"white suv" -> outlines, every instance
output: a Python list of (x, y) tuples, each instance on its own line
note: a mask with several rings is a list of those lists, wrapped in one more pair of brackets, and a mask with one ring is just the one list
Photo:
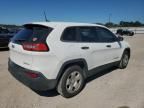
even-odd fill
[(108, 29), (106, 27), (94, 24), (79, 23), (49, 22), (38, 22), (34, 23), (24, 24), (24, 29), (14, 36), (9, 45), (10, 51), (9, 66), (9, 70), (12, 75), (17, 79), (27, 86), (34, 90), (43, 91), (56, 88), (58, 92), (63, 96), (67, 98), (77, 95), (83, 88), (85, 84), (85, 79), (90, 76), (94, 75), (95, 73), (99, 72), (103, 69), (106, 69), (112, 66), (117, 66), (120, 68), (126, 68), (130, 57), (130, 47), (128, 43), (124, 41), (122, 37), (118, 37), (114, 34)]

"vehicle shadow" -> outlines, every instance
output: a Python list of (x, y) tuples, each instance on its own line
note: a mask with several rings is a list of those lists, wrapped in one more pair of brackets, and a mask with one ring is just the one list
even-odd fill
[[(92, 81), (102, 76), (114, 71), (115, 70), (119, 68), (116, 67), (111, 67), (113, 68), (109, 68), (100, 72), (96, 74), (91, 77), (87, 78), (86, 82), (87, 84)], [(34, 92), (41, 96), (48, 97), (54, 97), (59, 95), (57, 91), (55, 90), (41, 91), (34, 91), (33, 89)]]
[(34, 92), (41, 96), (46, 97), (54, 97), (59, 95), (58, 92), (54, 89), (55, 90), (42, 91), (37, 91), (33, 90)]
[(9, 51), (9, 48), (0, 48), (0, 52), (5, 51)]
[(131, 108), (127, 106), (119, 106), (121, 107), (117, 107), (120, 108)]

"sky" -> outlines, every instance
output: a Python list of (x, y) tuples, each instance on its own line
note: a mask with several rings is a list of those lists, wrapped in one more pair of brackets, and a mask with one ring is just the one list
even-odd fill
[(44, 21), (44, 11), (46, 12), (47, 18), (51, 21), (60, 21), (79, 22), (100, 23), (105, 23), (109, 21), (109, 16), (111, 22), (117, 23), (122, 20), (127, 21), (134, 21), (138, 20), (139, 21), (144, 22), (144, 0), (0, 0), (0, 24), (17, 24), (19, 25), (30, 22), (43, 21)]

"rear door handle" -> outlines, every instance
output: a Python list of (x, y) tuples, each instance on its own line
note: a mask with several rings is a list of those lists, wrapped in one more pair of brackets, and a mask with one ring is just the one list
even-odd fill
[(111, 48), (111, 45), (106, 45), (106, 47)]
[(90, 48), (86, 46), (85, 46), (80, 48), (84, 50), (86, 50)]

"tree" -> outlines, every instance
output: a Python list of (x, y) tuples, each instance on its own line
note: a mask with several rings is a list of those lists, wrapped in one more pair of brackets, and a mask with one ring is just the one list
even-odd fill
[(140, 22), (138, 21), (132, 22), (134, 21), (128, 22), (124, 21), (120, 21), (119, 25), (122, 27), (139, 27), (144, 25)]

